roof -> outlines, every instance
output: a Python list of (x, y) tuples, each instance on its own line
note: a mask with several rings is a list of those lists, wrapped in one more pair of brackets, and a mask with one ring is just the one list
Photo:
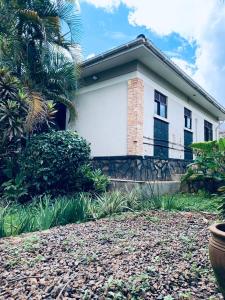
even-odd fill
[(140, 35), (134, 40), (126, 44), (120, 46), (89, 59), (85, 61), (81, 64), (82, 72), (82, 78), (90, 76), (135, 60), (139, 61), (171, 84), (176, 87), (189, 97), (193, 101), (204, 108), (218, 119), (221, 120), (225, 120), (225, 108), (212, 96), (206, 91), (161, 51), (147, 39), (146, 39), (144, 35)]

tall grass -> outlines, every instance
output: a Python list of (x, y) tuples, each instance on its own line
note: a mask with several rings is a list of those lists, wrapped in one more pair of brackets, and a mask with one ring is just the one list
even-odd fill
[(61, 197), (53, 200), (47, 195), (34, 199), (33, 203), (26, 205), (16, 205), (6, 206), (2, 208), (0, 206), (0, 237), (4, 237), (14, 235), (18, 235), (22, 233), (42, 230), (46, 230), (54, 226), (55, 226), (84, 221), (87, 219), (87, 199), (81, 194), (71, 198), (65, 197)]
[(7, 205), (4, 207), (0, 207), (0, 237), (4, 237), (14, 235), (18, 235), (22, 233), (49, 229), (54, 226), (56, 226), (102, 218), (127, 211), (146, 211), (154, 209), (168, 210), (205, 211), (216, 211), (219, 204), (219, 198), (214, 198), (208, 199), (204, 196), (200, 195), (171, 195), (161, 196), (157, 190), (159, 186), (155, 187), (149, 184), (132, 190), (133, 191), (119, 192), (119, 191), (104, 193), (102, 195), (94, 197), (88, 194), (82, 193), (69, 197), (60, 197), (53, 200), (47, 195), (34, 199), (32, 203), (27, 205)]

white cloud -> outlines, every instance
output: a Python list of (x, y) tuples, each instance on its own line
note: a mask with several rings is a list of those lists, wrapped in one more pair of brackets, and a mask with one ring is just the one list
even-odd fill
[(115, 8), (119, 6), (121, 2), (120, 0), (81, 0), (81, 2), (86, 2), (92, 4), (96, 7), (99, 8), (103, 8), (107, 10), (107, 11), (111, 11)]
[(186, 60), (176, 57), (172, 57), (171, 60), (179, 67), (186, 72), (189, 76), (193, 77), (196, 71), (196, 66), (193, 64), (188, 63)]
[(96, 54), (94, 53), (90, 53), (92, 54), (87, 55), (86, 59), (90, 59), (96, 56)]
[[(128, 18), (130, 24), (134, 26), (144, 26), (148, 29), (150, 29), (160, 36), (167, 36), (172, 33), (176, 33), (186, 39), (188, 43), (194, 42), (197, 44), (196, 59), (194, 66), (177, 56), (171, 59), (177, 64), (197, 81), (208, 91), (225, 104), (225, 90), (224, 86), (225, 74), (225, 49), (224, 45), (225, 37), (225, 3), (222, 3), (222, 0), (148, 0), (81, 0), (105, 9), (112, 12), (122, 4), (126, 5), (130, 10)], [(182, 55), (182, 46), (178, 52)]]

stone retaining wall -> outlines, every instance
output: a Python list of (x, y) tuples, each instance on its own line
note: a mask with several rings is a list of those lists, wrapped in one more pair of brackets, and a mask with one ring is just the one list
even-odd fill
[(123, 156), (119, 157), (97, 157), (93, 158), (93, 162), (94, 168), (102, 170), (104, 174), (108, 175), (112, 178), (125, 179), (139, 181), (152, 181), (156, 180), (163, 181), (167, 181), (174, 180), (177, 174), (184, 174), (188, 165), (190, 161), (181, 160), (177, 159), (173, 159), (163, 160), (152, 157), (132, 156)]

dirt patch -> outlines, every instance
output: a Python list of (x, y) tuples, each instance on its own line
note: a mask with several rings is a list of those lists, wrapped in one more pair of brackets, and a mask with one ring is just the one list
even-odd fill
[(96, 222), (90, 222), (83, 224), (76, 224), (55, 228), (46, 232), (30, 234), (18, 239), (0, 239), (0, 299), (111, 299), (163, 299), (167, 300), (178, 299), (223, 299), (216, 286), (214, 277), (208, 259), (208, 226), (215, 220), (215, 216), (206, 214), (156, 212), (141, 214), (130, 214), (122, 215), (110, 220), (100, 220)]

